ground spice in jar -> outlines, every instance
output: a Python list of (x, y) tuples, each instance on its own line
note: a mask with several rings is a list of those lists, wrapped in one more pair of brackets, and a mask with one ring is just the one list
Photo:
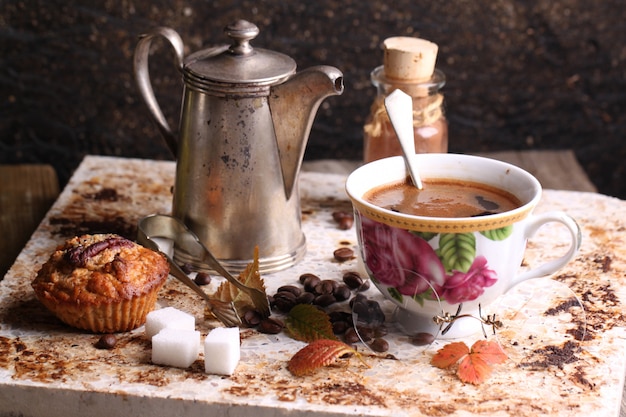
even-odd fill
[(448, 126), (443, 110), (443, 96), (440, 91), (445, 83), (445, 75), (434, 68), (438, 49), (436, 44), (422, 39), (407, 37), (393, 37), (385, 40), (384, 64), (373, 70), (370, 78), (377, 89), (377, 96), (372, 106), (364, 128), (364, 161), (368, 162), (390, 156), (401, 155), (401, 148), (384, 106), (384, 98), (398, 88), (413, 98), (413, 116), (416, 153), (446, 153), (448, 148)]

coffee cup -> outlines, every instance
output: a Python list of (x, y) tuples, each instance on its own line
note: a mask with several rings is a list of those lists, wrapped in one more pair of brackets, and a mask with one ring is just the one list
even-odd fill
[[(575, 220), (563, 211), (553, 211), (534, 215), (533, 211), (541, 198), (542, 189), (538, 180), (528, 172), (514, 165), (488, 158), (457, 154), (417, 154), (412, 157), (418, 168), (426, 190), (433, 181), (458, 185), (462, 190), (477, 185), (501, 194), (513, 201), (513, 207), (500, 212), (486, 211), (475, 216), (448, 217), (430, 214), (407, 214), (372, 202), (371, 191), (410, 181), (403, 157), (391, 157), (365, 164), (351, 173), (346, 182), (346, 190), (354, 209), (360, 256), (366, 272), (383, 296), (397, 305), (395, 316), (397, 324), (408, 334), (428, 332), (440, 338), (464, 337), (485, 330), (485, 324), (491, 325), (485, 314), (498, 298), (518, 284), (533, 278), (547, 277), (565, 266), (575, 255), (581, 244), (581, 232)], [(541, 265), (530, 265), (527, 270), (521, 270), (526, 244), (541, 226), (552, 222), (561, 223), (569, 232), (570, 242), (566, 253), (556, 255)]]

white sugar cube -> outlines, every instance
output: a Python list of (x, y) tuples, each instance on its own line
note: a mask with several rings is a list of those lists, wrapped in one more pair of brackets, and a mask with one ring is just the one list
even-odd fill
[(151, 311), (146, 317), (145, 328), (145, 333), (146, 337), (151, 338), (157, 334), (162, 330), (166, 328), (173, 328), (187, 330), (195, 330), (195, 317), (173, 307), (166, 307), (161, 309)]
[(201, 340), (200, 331), (171, 328), (165, 328), (152, 337), (152, 363), (157, 364), (182, 368), (187, 368), (198, 358)]
[(231, 328), (223, 328), (219, 327), (212, 330), (207, 336), (204, 343), (205, 369), (206, 373), (222, 375), (232, 375), (240, 359), (240, 337), (239, 328), (235, 327)]

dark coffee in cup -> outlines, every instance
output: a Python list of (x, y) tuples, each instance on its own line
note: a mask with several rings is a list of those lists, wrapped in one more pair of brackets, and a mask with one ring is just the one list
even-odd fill
[(420, 216), (453, 218), (472, 217), (495, 214), (512, 210), (521, 206), (521, 201), (511, 193), (485, 184), (451, 179), (425, 179), (421, 190), (412, 185), (408, 180), (387, 184), (373, 188), (363, 196), (364, 200), (383, 208), (401, 213)]

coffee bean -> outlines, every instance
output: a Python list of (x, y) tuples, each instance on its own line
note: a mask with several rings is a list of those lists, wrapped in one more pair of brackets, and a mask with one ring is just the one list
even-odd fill
[(197, 272), (195, 279), (194, 277), (194, 282), (198, 285), (202, 286), (205, 285), (209, 285), (211, 282), (211, 275), (206, 272)]
[(247, 310), (244, 314), (242, 318), (242, 320), (243, 324), (249, 327), (255, 327), (259, 325), (262, 319), (261, 315), (258, 311), (254, 310)]
[(329, 318), (331, 322), (331, 323), (340, 321), (344, 321), (350, 323), (351, 323), (352, 319), (352, 314), (344, 311), (335, 310), (328, 313)]
[(360, 339), (354, 328), (355, 327), (349, 327), (345, 332), (343, 336), (344, 342), (348, 344), (352, 344), (357, 343), (361, 340)]
[(351, 212), (343, 211), (334, 211), (332, 214), (333, 219), (337, 222), (339, 222), (343, 219), (347, 217), (353, 217), (353, 215)]
[(316, 296), (312, 293), (310, 292), (303, 292), (300, 296), (296, 298), (296, 303), (299, 304), (312, 304)]
[(417, 346), (419, 346), (430, 345), (434, 340), (435, 339), (433, 335), (429, 333), (423, 332), (422, 332), (411, 336), (409, 339), (411, 343)]
[(380, 338), (375, 338), (369, 346), (371, 349), (377, 352), (386, 352), (389, 348), (389, 346), (388, 342), (384, 339)]
[(99, 340), (96, 342), (95, 347), (99, 349), (105, 349), (109, 350), (114, 348), (117, 342), (117, 339), (115, 335), (111, 334), (106, 334), (101, 336)]
[(270, 317), (263, 320), (259, 323), (258, 330), (263, 333), (268, 334), (277, 334), (281, 332), (284, 327), (284, 323), (280, 320), (275, 318)]
[(386, 336), (388, 333), (388, 328), (384, 325), (379, 325), (381, 326), (377, 326), (374, 330), (374, 336), (378, 338)]
[(315, 287), (313, 292), (318, 295), (331, 294), (333, 294), (335, 290), (338, 286), (337, 282), (333, 280), (321, 280)]
[(341, 230), (347, 230), (351, 228), (354, 222), (354, 217), (353, 213), (349, 212), (341, 211), (336, 211), (332, 213), (333, 219), (337, 222), (338, 226)]
[(370, 282), (371, 281), (367, 280), (360, 285), (357, 291), (362, 292), (363, 292), (367, 291), (370, 287)]
[(311, 279), (312, 277), (319, 278), (317, 275), (310, 273), (305, 273), (301, 275), (300, 274), (299, 281), (303, 286), (307, 280), (307, 279)]
[(332, 323), (333, 331), (334, 334), (344, 334), (347, 330), (348, 329), (353, 327), (347, 322), (345, 321), (337, 321)]
[(317, 285), (321, 280), (317, 275), (311, 274), (303, 274), (306, 275), (306, 276), (302, 282), (302, 283), (304, 287), (305, 291), (312, 292), (314, 292), (314, 290)]
[(277, 290), (277, 292), (281, 292), (285, 291), (293, 293), (296, 298), (302, 294), (302, 289), (294, 285), (285, 285), (280, 287)]
[(346, 272), (343, 276), (343, 282), (351, 289), (356, 289), (360, 287), (363, 283), (363, 279), (361, 277), (358, 273), (353, 271), (348, 271), (350, 272)]
[(349, 299), (351, 295), (350, 287), (349, 289), (348, 286), (342, 284), (337, 286), (333, 293), (337, 301), (344, 301)]
[(336, 260), (340, 262), (345, 262), (354, 259), (354, 251), (350, 248), (346, 247), (342, 247), (338, 249), (336, 249), (333, 253), (333, 255)]
[(358, 333), (365, 342), (367, 342), (373, 339), (374, 337), (374, 329), (371, 328), (366, 326), (358, 325), (357, 324), (356, 329)]
[(284, 313), (288, 313), (297, 303), (296, 301), (296, 297), (293, 293), (286, 291), (282, 291), (275, 294), (273, 298), (273, 304), (275, 308)]
[(351, 217), (345, 217), (340, 220), (338, 225), (340, 230), (347, 230), (351, 229), (354, 223), (354, 219)]
[(337, 301), (333, 295), (331, 294), (323, 294), (318, 296), (314, 299), (313, 304), (314, 304), (321, 307), (325, 307), (329, 306), (333, 304)]
[(183, 263), (185, 264), (180, 265), (180, 268), (187, 274), (191, 274), (189, 273), (193, 272), (193, 268), (191, 264), (187, 263)]

